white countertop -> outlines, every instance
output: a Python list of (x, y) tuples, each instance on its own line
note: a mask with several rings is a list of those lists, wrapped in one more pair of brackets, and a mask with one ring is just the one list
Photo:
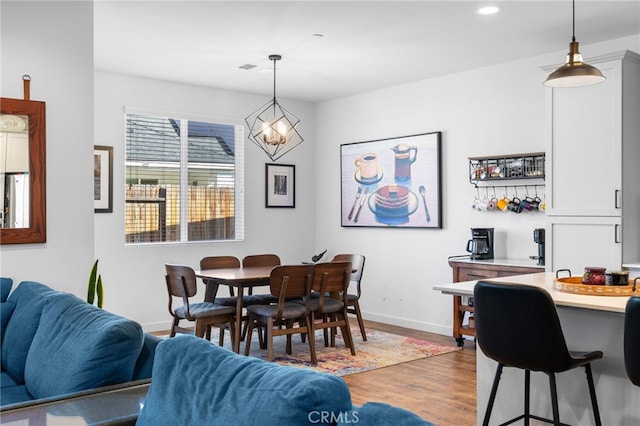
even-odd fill
[[(556, 305), (586, 309), (611, 312), (624, 313), (628, 296), (604, 296), (575, 294), (557, 290), (554, 287), (555, 274), (551, 272), (542, 272), (540, 273), (520, 275), (498, 278), (488, 279), (483, 281), (531, 285), (541, 287), (549, 292)], [(465, 282), (451, 283), (435, 286), (432, 288), (445, 294), (461, 296), (473, 296), (473, 289), (477, 281), (463, 281)]]
[(478, 264), (495, 265), (506, 266), (529, 267), (535, 267), (540, 268), (541, 272), (544, 271), (545, 267), (537, 265), (537, 260), (527, 259), (498, 258), (485, 260), (481, 259), (472, 259), (469, 257), (453, 257), (448, 260), (451, 261), (473, 264)]

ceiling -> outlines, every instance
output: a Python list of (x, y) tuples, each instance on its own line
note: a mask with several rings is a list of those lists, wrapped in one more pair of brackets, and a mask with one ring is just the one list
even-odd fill
[[(273, 94), (273, 65), (267, 57), (271, 54), (282, 54), (282, 60), (277, 63), (277, 96), (316, 102), (556, 51), (560, 52), (559, 63), (563, 61), (571, 38), (572, 5), (570, 1), (492, 1), (302, 1), (123, 1), (97, 0), (94, 5), (95, 21), (95, 65), (97, 70), (267, 95)], [(640, 33), (640, 0), (624, 1), (579, 0), (576, 4), (576, 37), (582, 46)], [(476, 10), (487, 3), (501, 7), (499, 14), (480, 16)], [(247, 70), (238, 67), (250, 63), (257, 67)]]

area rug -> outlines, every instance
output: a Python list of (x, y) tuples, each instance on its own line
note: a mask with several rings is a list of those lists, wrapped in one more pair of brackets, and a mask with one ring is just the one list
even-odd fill
[[(293, 335), (292, 340), (292, 355), (287, 355), (285, 349), (286, 337), (277, 335), (274, 339), (274, 361), (282, 365), (298, 367), (306, 367), (318, 371), (330, 373), (339, 376), (343, 376), (372, 370), (388, 366), (453, 352), (461, 349), (456, 346), (444, 345), (428, 341), (407, 337), (366, 328), (367, 342), (362, 341), (359, 328), (353, 328), (352, 332), (356, 349), (356, 356), (352, 356), (339, 334), (336, 338), (336, 347), (325, 347), (322, 331), (317, 332), (316, 339), (317, 366), (311, 365), (308, 342), (303, 343), (299, 335)], [(251, 345), (250, 355), (267, 360), (267, 349), (260, 349), (256, 332), (254, 334)], [(217, 330), (212, 332), (211, 342), (218, 342), (218, 335)], [(230, 349), (231, 345), (229, 337), (225, 333), (225, 347)], [(240, 353), (244, 353), (244, 343), (241, 343)]]

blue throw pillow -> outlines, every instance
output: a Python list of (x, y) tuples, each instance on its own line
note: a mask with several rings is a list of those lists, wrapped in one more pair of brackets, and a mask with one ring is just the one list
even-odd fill
[(135, 322), (95, 307), (70, 294), (62, 294), (51, 300), (43, 309), (40, 323), (28, 353), (25, 368), (25, 381), (28, 391), (36, 398), (44, 398), (114, 384), (126, 382), (131, 380), (138, 355), (143, 345), (143, 334), (141, 326)]
[(246, 425), (275, 426), (308, 424), (319, 416), (336, 416), (352, 408), (349, 390), (344, 381), (339, 377), (303, 368), (287, 367), (255, 358), (238, 355), (203, 339), (188, 335), (181, 335), (162, 342), (157, 346), (150, 389), (136, 426), (187, 425)]
[(12, 278), (0, 277), (0, 303), (6, 301), (9, 295), (10, 291), (12, 287), (13, 282)]
[(1, 328), (0, 329), (0, 345), (4, 338), (5, 330), (8, 322), (12, 314), (15, 307), (15, 303), (10, 301), (0, 303)]

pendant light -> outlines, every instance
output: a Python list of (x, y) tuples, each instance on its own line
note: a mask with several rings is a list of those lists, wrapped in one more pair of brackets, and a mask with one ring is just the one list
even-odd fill
[(584, 63), (581, 53), (579, 51), (579, 44), (575, 38), (575, 0), (573, 0), (573, 16), (572, 39), (569, 51), (567, 55), (566, 63), (557, 69), (548, 76), (544, 83), (547, 87), (578, 87), (596, 84), (603, 82), (606, 78), (596, 67)]
[(273, 97), (274, 98), (245, 118), (245, 121), (250, 130), (249, 139), (266, 153), (272, 161), (275, 161), (304, 141), (296, 128), (300, 120), (279, 104), (276, 97), (276, 62), (281, 60), (281, 55), (273, 54), (269, 56), (269, 60), (273, 61)]

